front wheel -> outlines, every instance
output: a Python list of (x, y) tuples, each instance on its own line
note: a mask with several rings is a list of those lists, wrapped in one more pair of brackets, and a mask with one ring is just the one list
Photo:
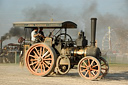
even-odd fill
[(78, 64), (78, 71), (80, 76), (86, 79), (90, 80), (94, 80), (100, 75), (101, 69), (100, 63), (95, 57), (87, 56), (89, 57), (85, 57), (80, 60)]

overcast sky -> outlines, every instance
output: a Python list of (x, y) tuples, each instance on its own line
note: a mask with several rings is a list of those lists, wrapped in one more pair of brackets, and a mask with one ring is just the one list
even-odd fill
[[(51, 17), (56, 20), (64, 21), (65, 20), (74, 20), (74, 22), (78, 22), (78, 27), (81, 27), (82, 30), (83, 29), (86, 28), (86, 24), (82, 24), (85, 22), (90, 22), (90, 18), (92, 17), (96, 17), (102, 19), (100, 20), (107, 19), (113, 22), (114, 20), (111, 20), (111, 18), (114, 19), (116, 17), (122, 22), (127, 22), (128, 16), (127, 12), (128, 13), (127, 9), (128, 5), (128, 0), (0, 0), (0, 37), (6, 33), (11, 29), (13, 21), (14, 22), (20, 21), (24, 21), (45, 20), (49, 21)], [(114, 27), (111, 22), (109, 23), (108, 21), (108, 24), (104, 23), (102, 23), (102, 29), (99, 28), (100, 29), (98, 33), (102, 37), (106, 30), (101, 30), (104, 29), (105, 29), (109, 26), (110, 26)], [(101, 38), (99, 42), (101, 42), (102, 39)], [(110, 14), (111, 17), (108, 19)], [(83, 19), (87, 19), (87, 21), (85, 20)], [(121, 24), (123, 23), (119, 23)], [(40, 12), (41, 11), (43, 12)], [(42, 16), (44, 17), (41, 17)], [(64, 17), (61, 17), (62, 16)], [(114, 22), (115, 23), (116, 21)], [(83, 26), (83, 28), (82, 27)]]

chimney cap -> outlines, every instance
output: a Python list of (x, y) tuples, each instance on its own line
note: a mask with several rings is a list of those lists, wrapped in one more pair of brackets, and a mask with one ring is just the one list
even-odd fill
[(91, 18), (91, 20), (97, 20), (97, 18)]

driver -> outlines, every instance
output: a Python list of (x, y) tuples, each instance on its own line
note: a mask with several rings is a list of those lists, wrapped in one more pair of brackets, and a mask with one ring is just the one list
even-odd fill
[(31, 33), (31, 40), (33, 43), (38, 42), (38, 39), (37, 39), (40, 34), (38, 32), (38, 28), (34, 28), (34, 29)]

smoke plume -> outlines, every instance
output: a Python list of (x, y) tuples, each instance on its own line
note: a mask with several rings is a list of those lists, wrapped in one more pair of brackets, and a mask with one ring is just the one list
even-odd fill
[[(52, 6), (44, 3), (43, 4), (39, 4), (34, 7), (27, 8), (23, 10), (23, 13), (25, 17), (25, 21), (50, 21), (50, 19), (53, 19), (53, 21), (69, 21), (69, 20), (74, 22), (77, 23), (78, 27), (78, 29), (72, 31), (74, 31), (73, 34), (71, 30), (68, 31), (68, 32), (71, 36), (75, 36), (75, 40), (76, 39), (78, 31), (84, 30), (85, 34), (86, 35), (88, 40), (90, 41), (91, 33), (91, 23), (90, 18), (94, 17), (98, 18), (97, 25), (97, 34), (96, 38), (98, 41), (99, 46), (101, 46), (102, 42), (101, 44), (104, 34), (108, 31), (107, 27), (109, 26), (113, 29), (122, 30), (127, 31), (128, 23), (126, 20), (128, 17), (127, 13), (128, 13), (127, 9), (122, 10), (126, 12), (127, 12), (123, 17), (119, 16), (108, 13), (104, 14), (101, 14), (98, 9), (98, 4), (96, 0), (92, 0), (90, 4), (89, 1), (83, 1), (83, 3), (85, 3), (81, 12), (77, 13), (73, 11), (72, 12), (72, 8), (67, 8), (60, 5), (56, 6)], [(6, 33), (3, 38), (6, 39), (7, 39), (7, 36), (12, 37), (19, 37), (24, 35), (24, 33), (23, 29), (17, 28), (11, 28), (9, 32), (10, 33)], [(118, 31), (118, 37), (119, 35), (122, 39), (123, 38), (122, 35), (123, 32), (119, 33)], [(126, 8), (128, 7), (128, 3), (127, 5), (128, 0), (125, 0), (126, 5), (125, 3)], [(76, 10), (78, 11), (77, 8)]]
[(12, 27), (9, 31), (9, 32), (2, 36), (2, 41), (7, 40), (5, 39), (10, 39), (12, 37), (16, 37), (17, 38), (25, 36), (24, 35), (24, 30), (20, 28), (16, 27)]
[[(107, 33), (108, 29), (107, 29), (109, 25), (112, 29), (117, 29), (118, 31), (118, 29), (127, 31), (126, 28), (127, 26), (128, 28), (128, 22), (124, 19), (127, 18), (128, 18), (128, 16), (127, 15), (123, 16), (123, 17), (111, 14), (110, 13), (102, 14), (98, 11), (98, 5), (96, 1), (95, 0), (91, 0), (93, 1), (91, 4), (86, 2), (82, 2), (85, 3), (83, 7), (83, 11), (79, 13), (75, 13), (71, 10), (69, 9), (71, 8), (66, 9), (61, 6), (55, 7), (51, 6), (47, 4), (39, 4), (35, 6), (37, 7), (33, 8), (26, 9), (23, 11), (26, 18), (26, 21), (50, 21), (50, 20), (52, 17), (54, 21), (65, 21), (70, 20), (76, 22), (78, 26), (78, 30), (74, 30), (74, 32), (73, 33), (69, 31), (69, 34), (72, 36), (76, 36), (77, 38), (77, 35), (78, 31), (82, 30), (84, 31), (86, 36), (87, 36), (88, 40), (90, 40), (91, 33), (90, 35), (91, 30), (90, 27), (91, 29), (90, 23), (91, 25), (90, 20), (90, 18), (94, 17), (98, 18), (97, 31), (97, 37), (96, 35), (98, 42), (98, 43), (101, 47), (102, 42), (101, 44), (104, 34)], [(121, 36), (123, 32), (119, 33), (118, 32), (118, 36), (120, 36), (122, 38)], [(128, 4), (125, 5), (128, 7)], [(125, 1), (128, 2), (127, 0)], [(88, 5), (89, 4), (91, 5)]]

